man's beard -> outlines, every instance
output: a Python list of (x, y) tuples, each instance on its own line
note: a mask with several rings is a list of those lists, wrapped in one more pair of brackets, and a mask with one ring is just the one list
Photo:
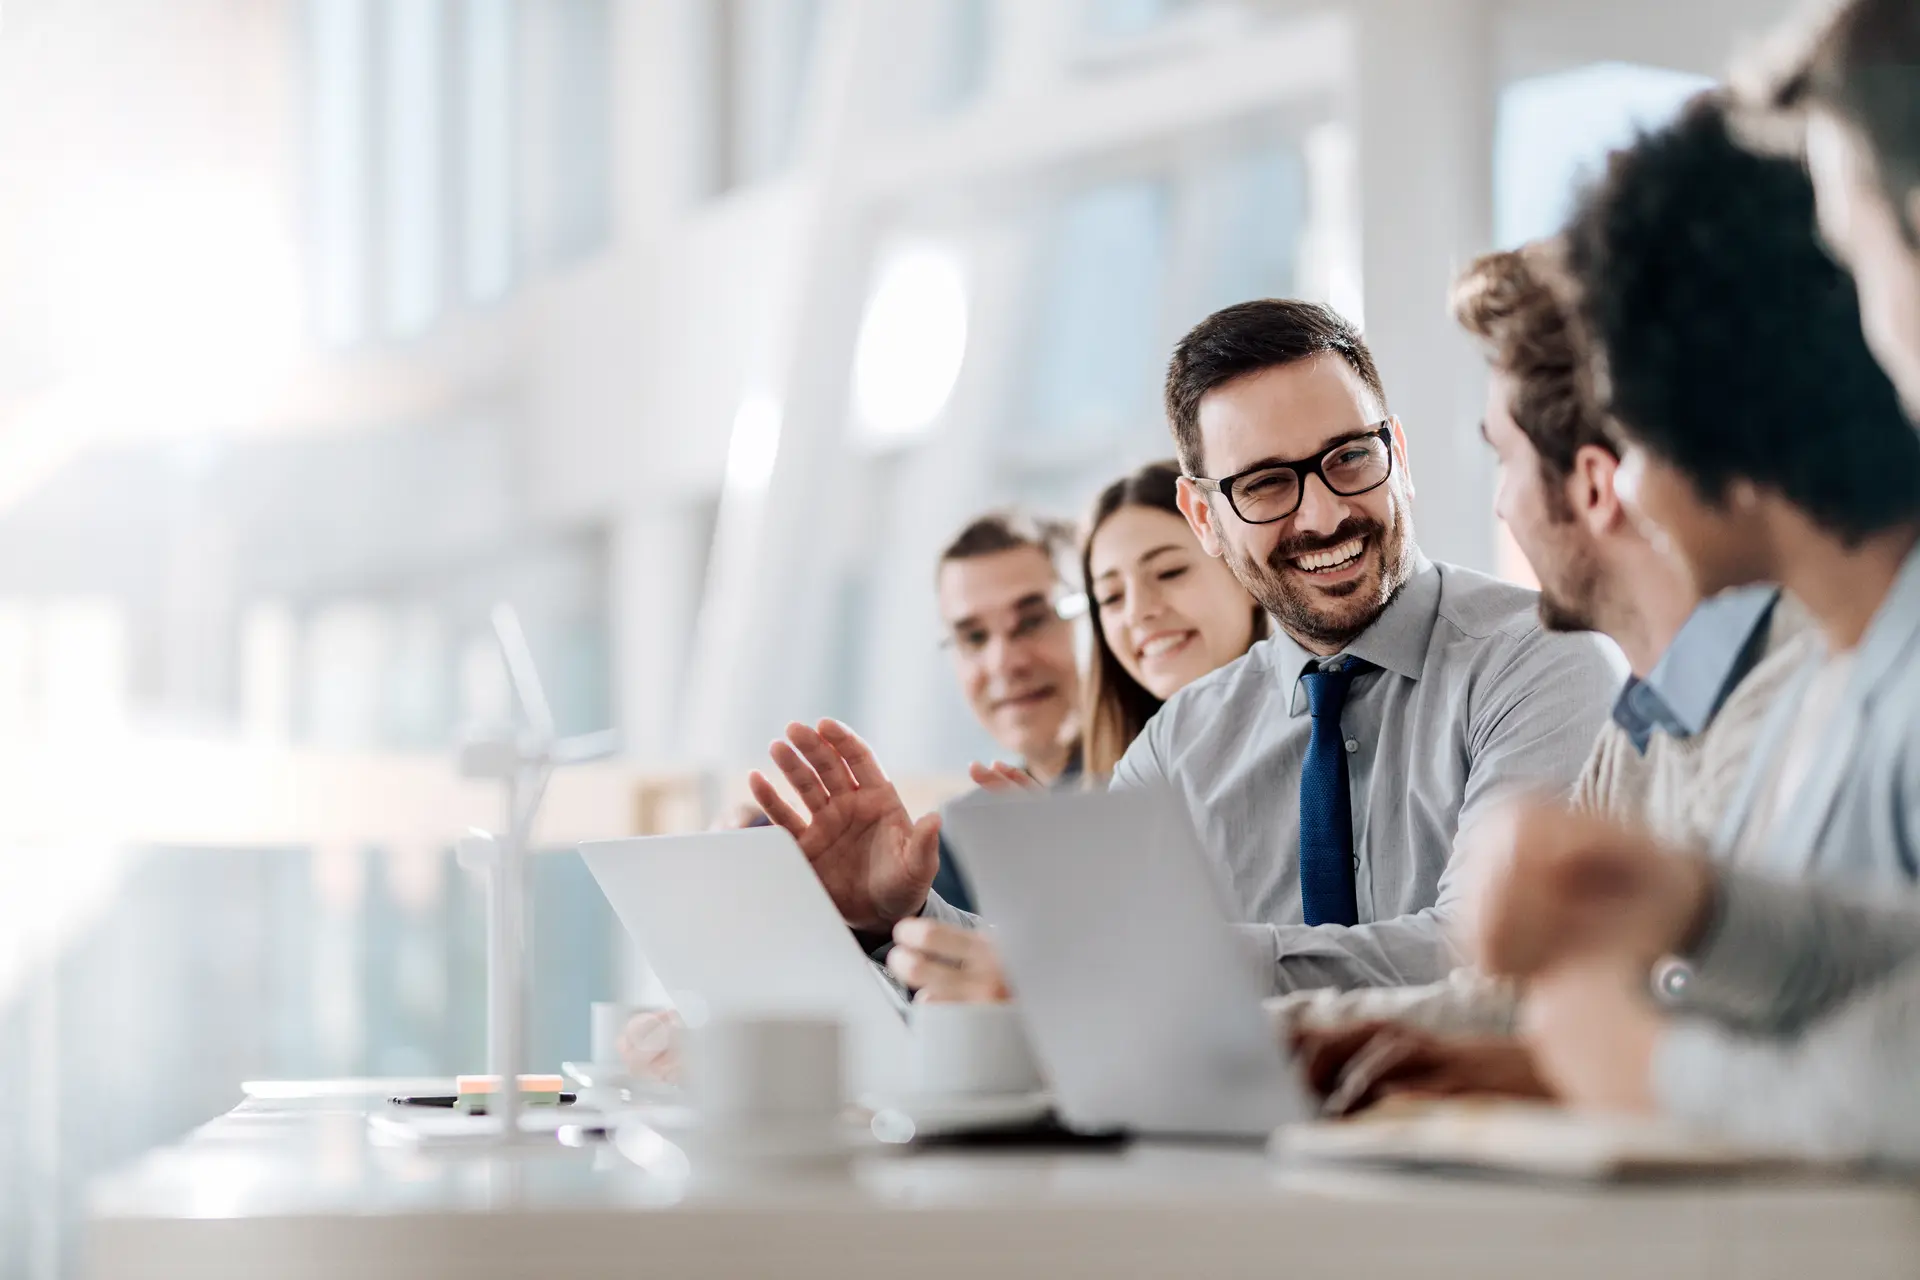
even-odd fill
[(1577, 589), (1578, 599), (1571, 595), (1563, 596), (1543, 583), (1540, 588), (1537, 607), (1542, 626), (1548, 631), (1564, 633), (1598, 630), (1594, 617), (1593, 595), (1598, 583), (1592, 576), (1583, 576)]
[[(1537, 610), (1542, 626), (1548, 631), (1566, 633), (1598, 630), (1599, 598), (1602, 587), (1601, 569), (1590, 549), (1575, 531), (1568, 529), (1564, 541), (1564, 561), (1557, 576), (1561, 582), (1550, 582), (1535, 564), (1535, 575), (1539, 580)], [(1570, 526), (1573, 520), (1570, 515), (1567, 520), (1554, 522)]]
[[(1371, 518), (1348, 517), (1330, 535), (1306, 535), (1282, 541), (1261, 564), (1228, 545), (1226, 559), (1236, 578), (1289, 635), (1306, 644), (1337, 651), (1373, 624), (1411, 577), (1415, 557), (1408, 513), (1400, 507), (1390, 528)], [(1331, 548), (1359, 537), (1368, 539), (1361, 555), (1377, 567), (1375, 572), (1326, 588), (1312, 587), (1289, 561), (1313, 552)]]

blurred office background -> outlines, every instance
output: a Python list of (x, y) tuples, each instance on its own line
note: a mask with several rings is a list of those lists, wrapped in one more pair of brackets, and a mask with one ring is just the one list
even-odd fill
[(1169, 343), (1212, 308), (1256, 295), (1320, 297), (1365, 323), (1412, 444), (1421, 539), (1432, 555), (1517, 574), (1489, 512), (1491, 468), (1478, 440), (1479, 360), (1447, 320), (1448, 281), (1471, 253), (1552, 231), (1580, 173), (1638, 122), (1659, 120), (1787, 7), (1784, 0), (0, 0), (0, 813), (0, 1275), (60, 1276), (87, 1177), (232, 1106), (243, 1078), (470, 1071), (482, 1065), (481, 894), (449, 853), (458, 832), (494, 819), (490, 794), (454, 778), (450, 749), (461, 729), (511, 714), (486, 615), (497, 599), (519, 608), (564, 731), (618, 727), (627, 755), (556, 783), (536, 876), (534, 1062), (585, 1056), (588, 1001), (633, 993), (640, 972), (570, 842), (701, 821), (787, 720), (834, 714), (864, 729), (897, 775), (944, 779), (989, 752), (936, 648), (930, 564), (942, 539), (975, 510), (1013, 500), (1072, 515), (1107, 478), (1170, 449), (1155, 393)]

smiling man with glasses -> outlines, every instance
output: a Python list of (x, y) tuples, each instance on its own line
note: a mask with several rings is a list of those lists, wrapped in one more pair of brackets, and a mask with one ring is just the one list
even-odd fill
[[(1261, 955), (1272, 991), (1420, 984), (1446, 976), (1461, 959), (1448, 937), (1448, 917), (1466, 882), (1452, 855), (1456, 834), (1504, 789), (1568, 790), (1605, 720), (1620, 673), (1594, 636), (1549, 634), (1540, 626), (1534, 592), (1421, 557), (1411, 530), (1413, 488), (1401, 423), (1391, 415), (1375, 364), (1356, 331), (1328, 308), (1295, 301), (1262, 301), (1229, 308), (1201, 323), (1175, 349), (1165, 397), (1183, 471), (1179, 503), (1207, 553), (1221, 557), (1279, 628), (1245, 656), (1181, 689), (1149, 722), (1115, 770), (1112, 786), (1166, 785), (1182, 799), (1203, 845), (1219, 866), (1247, 940)], [(863, 743), (841, 733), (808, 743), (807, 761), (838, 805), (816, 810), (805, 848), (851, 925), (872, 931), (916, 915), (970, 923), (928, 887), (936, 815), (912, 822)], [(800, 763), (781, 743), (776, 763)]]
[(1466, 879), (1452, 855), (1457, 834), (1493, 796), (1511, 788), (1567, 790), (1596, 738), (1619, 678), (1613, 660), (1593, 636), (1549, 634), (1540, 624), (1535, 593), (1462, 568), (1429, 562), (1416, 546), (1412, 518), (1414, 488), (1402, 424), (1391, 414), (1378, 370), (1358, 331), (1324, 305), (1269, 299), (1230, 307), (1206, 319), (1177, 345), (1167, 375), (1166, 404), (1182, 467), (1181, 506), (1206, 552), (1222, 557), (1279, 628), (1237, 662), (1183, 690), (1151, 721), (1115, 772), (1113, 786), (1170, 785), (1229, 883), (1250, 939), (1271, 963), (1274, 991), (1437, 981), (1459, 963), (1446, 926)]

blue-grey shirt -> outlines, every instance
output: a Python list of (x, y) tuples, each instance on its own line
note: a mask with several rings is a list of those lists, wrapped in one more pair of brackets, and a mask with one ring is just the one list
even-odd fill
[(1776, 586), (1737, 588), (1701, 602), (1690, 615), (1645, 680), (1629, 675), (1614, 705), (1612, 717), (1642, 755), (1656, 731), (1680, 740), (1697, 736), (1705, 730), (1728, 697), (1766, 652), (1769, 624), (1781, 594)]
[(1907, 894), (1920, 876), (1920, 546), (1909, 555), (1853, 653), (1853, 669), (1835, 704), (1822, 719), (1812, 761), (1796, 792), (1785, 800), (1778, 822), (1764, 834), (1746, 829), (1769, 807), (1762, 803), (1779, 773), (1781, 759), (1801, 721), (1802, 704), (1826, 656), (1823, 650), (1786, 686), (1762, 728), (1749, 770), (1715, 845), (1727, 857), (1738, 851), (1744, 866), (1781, 876), (1840, 881), (1860, 890)]
[[(1611, 645), (1590, 634), (1548, 634), (1537, 619), (1536, 593), (1478, 573), (1421, 559), (1414, 575), (1377, 620), (1338, 656), (1317, 658), (1281, 632), (1175, 695), (1146, 726), (1115, 770), (1112, 786), (1166, 785), (1183, 800), (1201, 845), (1219, 865), (1240, 920), (1254, 923), (1248, 940), (1270, 959), (1273, 990), (1422, 984), (1438, 980), (1460, 963), (1447, 924), (1467, 885), (1454, 845), (1459, 828), (1492, 798), (1516, 789), (1567, 791), (1590, 750), (1625, 669)], [(1312, 721), (1298, 680), (1305, 669), (1358, 658), (1377, 668), (1354, 679), (1341, 719), (1349, 757), (1358, 925), (1304, 925), (1298, 871), (1300, 777)]]

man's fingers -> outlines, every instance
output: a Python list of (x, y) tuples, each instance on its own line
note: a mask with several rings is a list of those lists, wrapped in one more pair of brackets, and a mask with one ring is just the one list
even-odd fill
[(1376, 1021), (1370, 1021), (1325, 1028), (1299, 1028), (1294, 1035), (1295, 1050), (1314, 1089), (1323, 1095), (1330, 1091), (1346, 1064), (1375, 1037), (1387, 1032), (1392, 1024)]
[(1036, 779), (1019, 767), (1004, 763), (987, 764), (976, 762), (969, 767), (969, 776), (974, 783), (983, 789), (996, 792), (1007, 792), (1043, 789)]
[(1323, 1116), (1344, 1116), (1367, 1105), (1379, 1084), (1405, 1063), (1414, 1048), (1414, 1042), (1393, 1027), (1372, 1038), (1365, 1047), (1351, 1058), (1328, 1094), (1322, 1108)]
[(897, 943), (888, 953), (887, 968), (903, 983), (916, 992), (916, 1000), (926, 1003), (978, 1003), (1005, 1000), (1006, 994), (996, 972), (956, 967), (948, 959)]
[(771, 821), (785, 829), (797, 839), (804, 835), (808, 826), (807, 820), (801, 817), (778, 792), (772, 783), (757, 770), (749, 774), (748, 781), (750, 792)]
[(975, 931), (916, 916), (896, 923), (892, 936), (896, 944), (906, 946), (955, 967), (962, 967), (979, 959), (990, 947), (982, 935)]
[(829, 795), (836, 796), (847, 794), (857, 790), (852, 774), (837, 748), (825, 740), (815, 729), (804, 725), (795, 724), (788, 727), (788, 740), (814, 769)]
[(924, 815), (914, 823), (905, 846), (906, 869), (910, 877), (917, 883), (931, 884), (939, 869), (939, 835), (941, 823), (938, 811)]
[(810, 812), (817, 814), (826, 808), (831, 799), (829, 792), (811, 765), (800, 756), (788, 742), (775, 741), (770, 748), (770, 754), (774, 762)]
[(817, 726), (818, 733), (843, 759), (856, 785), (862, 788), (887, 785), (888, 780), (872, 750), (856, 732), (834, 719), (822, 719)]

